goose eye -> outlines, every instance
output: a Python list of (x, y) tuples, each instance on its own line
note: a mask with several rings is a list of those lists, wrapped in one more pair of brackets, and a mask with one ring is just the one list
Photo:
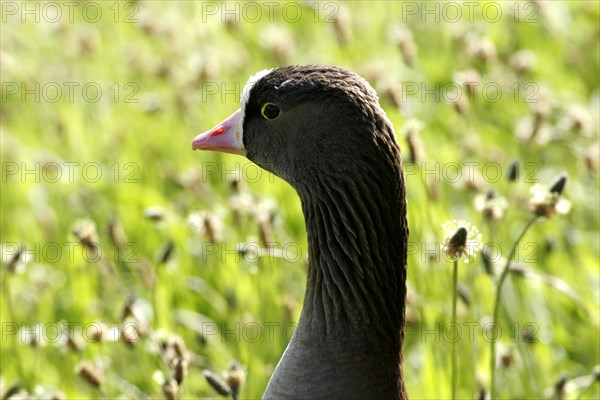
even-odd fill
[(266, 103), (262, 106), (261, 111), (261, 115), (266, 119), (274, 119), (279, 115), (280, 111), (279, 107), (271, 103)]

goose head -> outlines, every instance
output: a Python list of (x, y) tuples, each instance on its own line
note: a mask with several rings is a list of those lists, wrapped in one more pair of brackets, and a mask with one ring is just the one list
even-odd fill
[(193, 149), (222, 151), (242, 155), (291, 184), (300, 196), (308, 236), (309, 260), (304, 305), (297, 328), (266, 389), (265, 398), (284, 399), (288, 398), (399, 399), (405, 397), (401, 366), (405, 299), (407, 225), (405, 195), (400, 153), (391, 123), (380, 106), (375, 92), (365, 80), (348, 70), (337, 67), (308, 65), (283, 67), (262, 71), (249, 79), (242, 91), (241, 107), (221, 123), (193, 139)]
[(243, 155), (261, 167), (277, 175), (294, 186), (303, 181), (322, 175), (324, 170), (339, 173), (343, 171), (350, 172), (358, 160), (385, 157), (391, 149), (384, 142), (396, 143), (391, 129), (383, 129), (391, 126), (379, 104), (377, 94), (364, 79), (348, 70), (336, 67), (312, 66), (289, 66), (259, 72), (248, 80), (243, 89), (241, 99), (241, 107), (228, 118), (210, 130), (197, 136), (193, 142), (193, 149), (221, 151)]

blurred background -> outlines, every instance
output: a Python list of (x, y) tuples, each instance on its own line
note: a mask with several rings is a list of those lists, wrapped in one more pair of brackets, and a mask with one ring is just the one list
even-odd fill
[[(406, 387), (411, 398), (450, 398), (450, 354), (451, 265), (440, 249), (446, 220), (461, 219), (478, 226), (488, 250), (459, 265), (459, 398), (484, 398), (490, 384), (490, 340), (497, 340), (497, 385), (502, 398), (599, 398), (600, 329), (599, 228), (599, 3), (591, 1), (413, 2), (390, 1), (222, 2), (112, 1), (92, 2), (1, 2), (1, 12), (1, 280), (0, 394), (5, 398), (209, 398), (228, 392), (236, 398), (259, 399), (294, 329), (303, 301), (307, 253), (305, 230), (299, 200), (290, 186), (239, 156), (191, 151), (191, 138), (224, 119), (238, 107), (241, 89), (249, 76), (262, 69), (291, 64), (319, 63), (345, 66), (364, 76), (378, 91), (382, 105), (394, 125), (405, 163), (410, 231), (406, 341), (404, 347)], [(540, 190), (564, 170), (570, 175), (563, 196), (571, 208), (536, 222), (516, 248), (513, 265), (518, 267), (506, 283), (498, 327), (490, 329), (496, 277), (519, 233), (531, 218), (530, 190)]]

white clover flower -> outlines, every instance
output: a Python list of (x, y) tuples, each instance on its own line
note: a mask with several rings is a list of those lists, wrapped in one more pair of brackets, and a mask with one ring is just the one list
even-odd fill
[(463, 220), (451, 220), (441, 225), (446, 235), (442, 244), (442, 250), (447, 257), (452, 261), (456, 261), (464, 257), (464, 262), (468, 263), (472, 261), (477, 252), (482, 248), (482, 236), (477, 227)]

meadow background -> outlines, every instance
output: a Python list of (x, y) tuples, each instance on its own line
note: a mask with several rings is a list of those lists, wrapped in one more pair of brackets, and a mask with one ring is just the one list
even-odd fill
[[(477, 225), (491, 250), (487, 263), (480, 254), (459, 266), (459, 398), (482, 398), (489, 387), (490, 338), (498, 339), (498, 387), (501, 398), (599, 398), (600, 331), (599, 226), (599, 5), (597, 1), (470, 2), (330, 1), (235, 3), (179, 1), (1, 2), (1, 219), (0, 392), (4, 398), (206, 398), (219, 396), (203, 376), (204, 369), (233, 383), (244, 374), (239, 398), (259, 398), (292, 333), (302, 306), (307, 252), (303, 220), (297, 196), (287, 184), (238, 156), (191, 151), (191, 138), (221, 121), (238, 107), (241, 89), (249, 76), (262, 69), (289, 64), (321, 63), (345, 66), (363, 75), (378, 91), (383, 107), (394, 124), (405, 162), (410, 232), (406, 342), (404, 348), (406, 386), (412, 399), (450, 397), (450, 344), (451, 264), (440, 251), (445, 220), (463, 219)], [(509, 275), (497, 330), (490, 329), (497, 269), (528, 220), (530, 188), (537, 183), (548, 185), (562, 170), (570, 174), (563, 196), (573, 204), (569, 213), (538, 221), (519, 244), (514, 261), (522, 272)], [(491, 221), (475, 207), (475, 199), (492, 189), (509, 204), (502, 217)], [(184, 376), (180, 385), (166, 387), (164, 382)]]

